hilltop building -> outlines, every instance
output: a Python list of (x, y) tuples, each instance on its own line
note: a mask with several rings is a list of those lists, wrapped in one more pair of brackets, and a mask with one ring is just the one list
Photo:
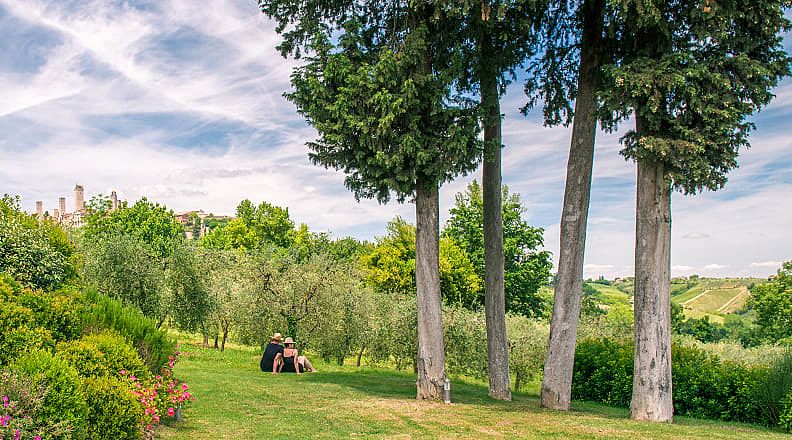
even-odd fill
[[(64, 226), (75, 227), (79, 227), (83, 225), (84, 218), (86, 214), (85, 205), (85, 194), (83, 185), (77, 184), (74, 189), (74, 212), (67, 211), (66, 202), (66, 197), (58, 197), (58, 208), (54, 208), (50, 217), (54, 222)], [(116, 191), (112, 191), (110, 196), (111, 206), (110, 210), (116, 210), (119, 206), (119, 201)], [(36, 201), (36, 214), (41, 219), (45, 218), (44, 213), (43, 201)]]

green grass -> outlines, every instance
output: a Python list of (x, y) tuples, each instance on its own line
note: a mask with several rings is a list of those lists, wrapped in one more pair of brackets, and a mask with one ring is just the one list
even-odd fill
[(596, 283), (587, 283), (587, 285), (597, 290), (599, 300), (606, 305), (612, 305), (618, 303), (629, 304), (631, 303), (631, 299), (629, 295), (613, 286)]
[(457, 379), (453, 384), (453, 404), (419, 402), (414, 399), (415, 379), (412, 374), (385, 369), (343, 367), (317, 362), (320, 373), (300, 375), (286, 374), (276, 376), (258, 371), (258, 350), (242, 347), (227, 348), (224, 353), (183, 343), (181, 359), (176, 368), (177, 375), (188, 382), (197, 400), (186, 409), (184, 422), (167, 424), (159, 429), (160, 439), (374, 438), (469, 438), (536, 438), (609, 439), (613, 438), (692, 439), (789, 439), (787, 435), (753, 426), (682, 418), (677, 418), (674, 424), (655, 424), (630, 421), (626, 410), (589, 403), (575, 402), (571, 413), (539, 409), (536, 393), (515, 393), (513, 403), (491, 401), (488, 397), (486, 385), (478, 381)]

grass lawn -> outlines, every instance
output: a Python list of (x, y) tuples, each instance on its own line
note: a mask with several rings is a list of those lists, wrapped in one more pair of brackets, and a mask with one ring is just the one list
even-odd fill
[(176, 368), (177, 375), (188, 382), (197, 400), (186, 409), (184, 422), (167, 424), (159, 429), (160, 439), (374, 438), (469, 438), (562, 438), (585, 439), (599, 438), (648, 439), (790, 439), (787, 435), (753, 426), (679, 418), (672, 424), (655, 424), (630, 421), (626, 410), (575, 401), (572, 412), (559, 412), (540, 409), (535, 393), (516, 393), (512, 403), (495, 402), (487, 398), (487, 386), (481, 382), (454, 380), (452, 405), (414, 401), (415, 379), (412, 374), (385, 369), (344, 367), (316, 362), (320, 373), (300, 375), (284, 374), (276, 376), (261, 372), (258, 367), (259, 355), (256, 349), (232, 346), (223, 353), (182, 342), (182, 356)]

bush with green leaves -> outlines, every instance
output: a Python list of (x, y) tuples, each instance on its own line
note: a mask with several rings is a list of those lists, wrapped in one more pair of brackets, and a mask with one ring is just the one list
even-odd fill
[(487, 353), (486, 322), (484, 313), (469, 310), (460, 306), (446, 306), (443, 310), (443, 335), (445, 344), (446, 362), (446, 369), (448, 373), (465, 375), (482, 378), (487, 376)]
[(541, 374), (547, 351), (547, 343), (549, 336), (549, 327), (547, 323), (530, 319), (522, 315), (507, 315), (506, 325), (509, 344), (509, 363), (511, 375), (515, 381), (515, 389), (520, 390), (526, 384)]
[(88, 331), (100, 331), (104, 329), (113, 330), (126, 339), (137, 351), (140, 357), (152, 373), (156, 374), (162, 366), (168, 361), (168, 357), (174, 352), (176, 343), (163, 331), (157, 328), (154, 321), (146, 317), (136, 308), (123, 305), (120, 301), (104, 296), (94, 290), (88, 289), (84, 292), (86, 299), (91, 305), (86, 312), (84, 318)]
[(792, 391), (790, 391), (784, 398), (781, 403), (782, 403), (782, 411), (779, 418), (779, 426), (789, 432), (792, 432)]
[[(782, 424), (786, 408), (784, 398), (792, 389), (792, 358), (789, 354), (779, 357), (770, 367), (763, 365), (749, 365), (744, 363), (724, 360), (697, 347), (674, 344), (672, 348), (674, 414), (678, 415), (712, 419), (756, 423), (773, 426)], [(631, 399), (633, 374), (633, 341), (626, 340), (622, 342), (606, 339), (585, 339), (580, 342), (576, 350), (573, 385), (573, 399), (596, 401), (616, 406), (628, 407)]]
[(0, 376), (0, 397), (3, 401), (0, 405), (0, 416), (4, 421), (0, 426), (0, 439), (12, 439), (17, 432), (20, 439), (29, 439), (38, 436), (42, 438), (60, 438), (67, 437), (72, 428), (66, 421), (56, 422), (45, 419), (40, 415), (48, 389), (44, 386), (36, 385), (32, 376), (15, 371), (1, 371)]
[(57, 347), (57, 356), (70, 364), (84, 377), (99, 377), (103, 376), (114, 377), (118, 375), (120, 371), (126, 371), (142, 378), (150, 376), (151, 374), (137, 352), (126, 339), (117, 334), (107, 332), (96, 334), (88, 335), (79, 340), (59, 343)]
[(84, 438), (85, 422), (88, 410), (85, 398), (82, 381), (77, 371), (65, 361), (54, 356), (49, 352), (41, 350), (36, 350), (24, 354), (12, 363), (10, 369), (33, 378), (33, 386), (38, 387), (43, 387), (47, 389), (43, 404), (34, 421), (35, 424), (66, 423), (71, 426), (72, 431), (53, 438), (69, 439), (74, 438)]
[(85, 380), (85, 393), (88, 410), (86, 421), (86, 430), (87, 438), (94, 440), (134, 440), (142, 437), (140, 422), (143, 418), (143, 407), (127, 384), (116, 377), (90, 377)]
[(76, 273), (73, 261), (73, 248), (62, 229), (58, 226), (46, 220), (40, 221), (21, 210), (19, 197), (12, 197), (7, 194), (0, 198), (0, 273), (4, 272), (14, 277), (24, 284), (32, 287), (46, 289), (55, 289), (74, 279)]

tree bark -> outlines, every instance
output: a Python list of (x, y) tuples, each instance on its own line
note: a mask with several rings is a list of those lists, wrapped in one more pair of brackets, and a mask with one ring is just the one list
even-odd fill
[(671, 192), (662, 164), (639, 158), (638, 164), (636, 223), (635, 272), (634, 318), (634, 373), (631, 418), (638, 420), (671, 422), (673, 417), (671, 358), (670, 283)]
[(204, 348), (208, 348), (209, 346), (209, 337), (208, 333), (204, 333), (203, 336), (203, 344), (202, 344)]
[(584, 4), (584, 30), (581, 41), (582, 49), (578, 80), (578, 92), (575, 104), (575, 110), (560, 228), (560, 248), (558, 272), (554, 293), (554, 306), (541, 390), (541, 406), (561, 410), (570, 410), (571, 394), (575, 350), (582, 296), (583, 270), (587, 222), (589, 208), (597, 123), (596, 110), (596, 91), (598, 71), (600, 64), (600, 45), (603, 23), (604, 0), (586, 0)]
[(418, 352), (416, 361), (417, 373), (417, 398), (437, 400), (443, 397), (443, 382), (445, 378), (445, 361), (441, 311), (441, 298), (439, 272), (439, 197), (438, 184), (424, 182), (418, 179), (416, 191), (416, 273), (418, 340)]
[(483, 204), (483, 223), (485, 262), (485, 311), (487, 338), (489, 397), (500, 400), (511, 400), (508, 342), (506, 331), (505, 309), (504, 260), (502, 205), (501, 149), (502, 145), (498, 79), (493, 63), (489, 58), (493, 51), (489, 34), (482, 29), (479, 44), (480, 55), (479, 59), (481, 63), (479, 75), (481, 105), (485, 108), (483, 166), (482, 186)]

